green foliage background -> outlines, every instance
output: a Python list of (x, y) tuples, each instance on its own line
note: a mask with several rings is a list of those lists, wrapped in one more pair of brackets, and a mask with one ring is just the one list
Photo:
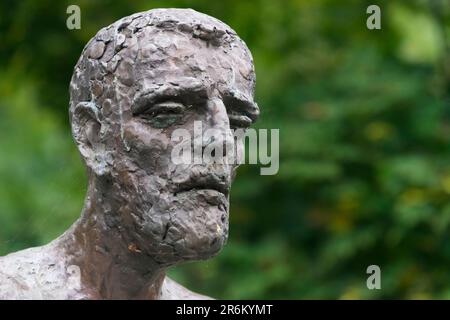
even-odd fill
[[(344, 298), (450, 298), (450, 4), (447, 0), (377, 1), (338, 0), (174, 1), (97, 1), (3, 0), (0, 6), (0, 254), (46, 243), (64, 231), (80, 214), (86, 187), (86, 176), (70, 134), (68, 119), (68, 86), (74, 66), (84, 45), (99, 29), (128, 14), (157, 7), (190, 7), (221, 19), (236, 30), (253, 52), (257, 74), (257, 100), (263, 112), (257, 127), (280, 129), (280, 170), (276, 176), (260, 176), (258, 166), (243, 166), (233, 187), (229, 243), (219, 256), (209, 261), (187, 264), (170, 271), (171, 275), (189, 288), (219, 298)], [(366, 267), (372, 264), (380, 265), (382, 272), (382, 291), (366, 289)], [(376, 2), (382, 9), (382, 30), (368, 30), (366, 8)], [(79, 4), (82, 14), (82, 30), (68, 30), (66, 9), (69, 4)]]

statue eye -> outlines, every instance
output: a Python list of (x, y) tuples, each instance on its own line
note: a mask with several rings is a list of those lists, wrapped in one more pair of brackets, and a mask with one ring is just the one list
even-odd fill
[(141, 114), (141, 118), (148, 122), (151, 126), (158, 128), (165, 128), (176, 123), (181, 119), (186, 108), (183, 104), (169, 101), (155, 104), (147, 111)]
[(232, 128), (249, 128), (253, 121), (248, 116), (240, 114), (232, 113), (227, 116), (229, 116), (230, 126)]
[(185, 107), (182, 103), (172, 102), (168, 101), (170, 102), (165, 102), (154, 104), (147, 112), (143, 113), (148, 116), (152, 116), (162, 114), (178, 114), (182, 113), (185, 109)]

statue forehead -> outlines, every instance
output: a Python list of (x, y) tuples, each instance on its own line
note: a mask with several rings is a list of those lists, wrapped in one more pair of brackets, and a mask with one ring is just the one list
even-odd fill
[[(130, 59), (122, 65), (131, 69), (126, 72), (131, 72), (134, 84), (139, 91), (147, 91), (156, 85), (171, 84), (180, 86), (187, 85), (192, 86), (192, 82), (198, 83), (208, 88), (213, 87), (225, 90), (229, 87), (233, 87), (237, 90), (247, 92), (247, 95), (252, 95), (254, 76), (253, 63), (241, 48), (236, 46), (224, 47), (218, 47), (210, 45), (199, 39), (192, 38), (184, 34), (166, 32), (162, 33), (154, 30), (152, 33), (146, 33), (137, 44), (138, 49), (135, 60)], [(117, 72), (125, 71), (119, 66)]]

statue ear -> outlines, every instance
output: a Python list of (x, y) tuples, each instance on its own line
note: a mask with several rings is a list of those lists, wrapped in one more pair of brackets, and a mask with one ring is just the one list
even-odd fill
[(82, 156), (83, 157), (88, 168), (93, 171), (97, 175), (105, 175), (109, 170), (109, 165), (107, 161), (107, 151), (101, 135), (101, 122), (98, 115), (98, 110), (93, 102), (81, 102), (75, 106), (72, 115), (72, 130), (75, 141)]

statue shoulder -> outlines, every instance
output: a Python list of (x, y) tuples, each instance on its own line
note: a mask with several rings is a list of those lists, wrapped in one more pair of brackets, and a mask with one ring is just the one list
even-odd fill
[(36, 271), (36, 267), (39, 262), (31, 257), (39, 257), (38, 253), (39, 249), (37, 247), (28, 249), (8, 254), (8, 255), (0, 257), (0, 299), (34, 299), (34, 295), (29, 296), (33, 288), (32, 281), (32, 276)]
[(198, 294), (187, 289), (183, 286), (166, 276), (162, 287), (160, 300), (212, 300), (212, 298), (204, 295)]
[(67, 268), (64, 260), (54, 254), (52, 246), (48, 246), (37, 247), (24, 250), (9, 254), (0, 258), (0, 299), (4, 300), (27, 299), (62, 299), (77, 298), (73, 295), (76, 291), (76, 281), (72, 281), (75, 287), (73, 291), (68, 281)]

